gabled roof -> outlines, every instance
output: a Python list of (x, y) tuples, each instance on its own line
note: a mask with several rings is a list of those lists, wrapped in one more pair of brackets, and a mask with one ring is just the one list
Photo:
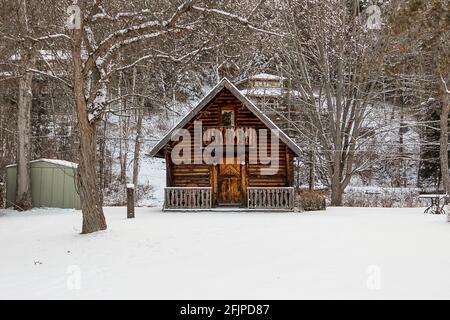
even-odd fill
[(300, 156), (301, 150), (292, 139), (287, 136), (278, 126), (263, 113), (259, 109), (258, 107), (240, 92), (227, 78), (223, 78), (199, 103), (194, 109), (190, 112), (172, 129), (153, 147), (149, 154), (152, 157), (156, 156), (170, 140), (173, 132), (178, 129), (182, 128), (192, 120), (206, 105), (213, 100), (220, 91), (224, 88), (228, 89), (238, 100), (242, 103), (260, 120), (273, 132), (278, 133), (280, 140), (286, 144), (294, 153), (295, 155)]

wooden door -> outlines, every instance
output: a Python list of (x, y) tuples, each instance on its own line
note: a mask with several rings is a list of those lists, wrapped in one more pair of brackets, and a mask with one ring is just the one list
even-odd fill
[(241, 205), (242, 199), (242, 188), (241, 169), (241, 165), (237, 163), (227, 164), (224, 163), (219, 165), (219, 171), (218, 173), (219, 177), (218, 181), (219, 197), (219, 205)]

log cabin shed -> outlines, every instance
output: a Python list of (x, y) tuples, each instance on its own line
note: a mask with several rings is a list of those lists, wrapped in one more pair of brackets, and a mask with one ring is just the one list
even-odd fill
[[(53, 159), (37, 159), (29, 162), (32, 199), (32, 203), (33, 207), (71, 208), (77, 209), (81, 209), (80, 199), (76, 189), (75, 177), (76, 175), (77, 164), (72, 162)], [(13, 164), (6, 167), (6, 207), (13, 207), (15, 202), (17, 183), (17, 165)]]
[[(164, 158), (166, 163), (166, 181), (164, 210), (204, 210), (232, 208), (239, 208), (247, 210), (274, 210), (279, 211), (292, 210), (294, 206), (294, 157), (300, 156), (300, 148), (280, 129), (231, 83), (228, 79), (224, 78), (200, 101), (198, 105), (157, 143), (150, 152), (151, 157)], [(235, 150), (231, 161), (229, 153), (225, 154), (227, 146), (223, 146), (222, 155), (218, 157), (224, 161), (207, 161), (205, 151), (208, 145), (224, 144), (230, 140), (238, 151), (238, 144), (242, 149), (240, 155)], [(172, 157), (178, 144), (178, 155), (181, 144), (192, 151), (189, 155), (191, 161), (175, 162)], [(173, 139), (183, 128), (190, 133), (189, 139)], [(200, 149), (194, 143), (200, 141), (194, 137), (199, 124), (201, 124)], [(271, 164), (262, 158), (260, 152), (264, 145), (267, 155), (271, 157)], [(211, 138), (210, 132), (223, 135), (223, 139)], [(231, 134), (232, 140), (225, 139)], [(266, 139), (261, 138), (264, 132)]]

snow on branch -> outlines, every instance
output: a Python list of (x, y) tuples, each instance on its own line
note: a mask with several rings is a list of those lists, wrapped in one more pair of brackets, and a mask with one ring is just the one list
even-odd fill
[(99, 89), (97, 90), (96, 95), (94, 100), (88, 107), (88, 119), (90, 123), (92, 123), (99, 119), (103, 112), (106, 106), (107, 87), (105, 81), (102, 81), (102, 82)]
[(148, 9), (142, 9), (142, 10), (135, 12), (120, 12), (114, 15), (107, 14), (105, 10), (101, 12), (93, 15), (91, 20), (94, 22), (102, 21), (103, 20), (114, 21), (119, 20), (125, 18), (133, 18), (138, 17), (144, 18), (143, 15), (146, 15), (152, 13), (152, 11)]
[(106, 53), (106, 57), (114, 54), (117, 49), (136, 42), (156, 37), (176, 28), (177, 21), (181, 18), (182, 14), (190, 10), (192, 4), (196, 2), (196, 0), (188, 0), (178, 7), (175, 13), (171, 17), (171, 18), (162, 22), (155, 20), (148, 21), (141, 24), (118, 30), (112, 33), (99, 43), (98, 47), (92, 55), (87, 59), (83, 72), (84, 75), (88, 74), (91, 69), (96, 65), (98, 65), (105, 61), (105, 57), (99, 58)]
[(250, 23), (248, 19), (232, 13), (225, 11), (217, 9), (205, 8), (196, 6), (192, 6), (192, 9), (198, 11), (202, 13), (208, 13), (220, 16), (236, 22), (245, 26), (255, 31), (264, 33), (281, 37), (285, 36), (282, 34), (278, 33), (268, 30), (262, 29)]
[(162, 32), (156, 32), (148, 34), (144, 34), (139, 36), (133, 37), (114, 44), (103, 56), (99, 56), (95, 61), (95, 63), (97, 67), (102, 68), (103, 65), (110, 60), (111, 56), (113, 56), (120, 48), (125, 47), (134, 43), (154, 38), (161, 36), (164, 32), (160, 31)]
[(87, 41), (92, 50), (96, 50), (98, 47), (98, 46), (96, 42), (94, 34), (91, 27), (89, 26), (84, 26), (84, 28), (86, 36)]
[(253, 15), (266, 0), (261, 0), (252, 10), (249, 15), (248, 15), (246, 19), (249, 20)]
[[(82, 74), (87, 75), (92, 68), (96, 65), (101, 65), (105, 62), (119, 50), (132, 44), (157, 37), (169, 32), (173, 32), (177, 30), (190, 29), (190, 26), (180, 26), (176, 24), (186, 12), (193, 10), (205, 14), (213, 14), (230, 20), (238, 23), (258, 32), (279, 36), (281, 35), (273, 31), (262, 29), (250, 23), (248, 19), (232, 13), (223, 10), (206, 8), (195, 6), (196, 0), (187, 0), (180, 5), (168, 20), (161, 21), (157, 20), (153, 20), (116, 31), (108, 35), (104, 40), (99, 43), (98, 47), (92, 55), (87, 60)], [(262, 0), (253, 11), (251, 14), (262, 4)], [(107, 13), (103, 13), (99, 15), (104, 15)]]
[(53, 39), (60, 38), (64, 38), (68, 40), (72, 40), (70, 39), (72, 38), (65, 34), (55, 34), (51, 35), (48, 35), (36, 38), (33, 40), (39, 41)]
[(154, 21), (148, 21), (144, 23), (119, 30), (112, 33), (103, 40), (99, 45), (99, 47), (103, 47), (114, 39), (119, 39), (123, 36), (126, 36), (132, 34), (136, 34), (136, 32), (145, 30), (150, 28), (157, 29), (161, 29), (162, 26), (160, 22), (156, 20), (152, 20)]
[(132, 63), (122, 67), (116, 69), (111, 71), (110, 73), (123, 71), (127, 69), (131, 68), (135, 66), (139, 63), (147, 60), (156, 59), (164, 59), (169, 60), (176, 63), (180, 63), (195, 56), (196, 55), (201, 52), (208, 51), (219, 48), (222, 44), (206, 47), (206, 44), (210, 42), (209, 40), (206, 40), (200, 48), (192, 51), (181, 56), (177, 57), (168, 53), (160, 52), (157, 54), (151, 54), (143, 56), (136, 60)]
[(72, 89), (73, 87), (72, 85), (60, 77), (59, 77), (56, 75), (51, 71), (47, 72), (31, 68), (27, 68), (26, 70), (27, 72), (31, 72), (59, 81), (65, 85), (69, 88)]
[(446, 82), (443, 76), (441, 75), (443, 74), (440, 74), (440, 78), (445, 90), (446, 94), (450, 94), (450, 90), (449, 90)]

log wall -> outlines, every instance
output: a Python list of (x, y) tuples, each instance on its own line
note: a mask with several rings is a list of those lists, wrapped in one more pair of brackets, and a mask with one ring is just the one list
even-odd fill
[[(192, 140), (194, 136), (194, 121), (198, 120), (202, 121), (203, 129), (221, 127), (221, 112), (222, 108), (230, 109), (234, 110), (235, 116), (235, 127), (253, 128), (258, 131), (260, 129), (267, 129), (268, 135), (268, 150), (270, 155), (270, 130), (247, 108), (227, 89), (223, 89), (190, 123), (185, 126), (191, 133)], [(259, 163), (249, 165), (248, 160), (252, 161), (252, 153), (247, 151), (246, 158), (246, 163), (241, 170), (245, 175), (242, 179), (242, 185), (245, 189), (248, 187), (285, 187), (292, 186), (293, 180), (293, 152), (280, 140), (278, 156), (279, 169), (275, 174), (265, 175), (265, 171), (270, 165)], [(217, 168), (211, 165), (203, 164), (173, 164), (168, 168), (170, 177), (166, 180), (171, 183), (167, 187), (212, 187), (213, 199), (214, 202), (217, 191)], [(191, 149), (191, 157), (192, 161), (200, 159), (200, 155), (195, 155), (193, 141), (180, 141), (179, 144), (190, 145)], [(174, 141), (168, 149), (174, 148), (175, 143)]]

